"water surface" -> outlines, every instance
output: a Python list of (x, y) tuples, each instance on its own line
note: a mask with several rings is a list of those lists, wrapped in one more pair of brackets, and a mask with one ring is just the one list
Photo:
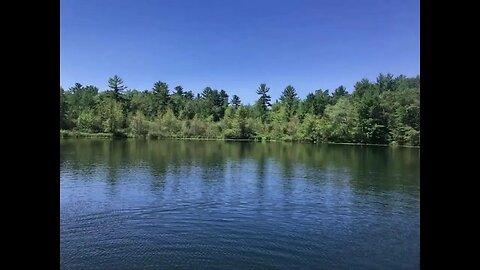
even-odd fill
[(419, 149), (333, 145), (201, 141), (83, 140), (61, 140), (60, 165), (60, 221), (61, 231), (60, 256), (62, 269), (419, 269)]

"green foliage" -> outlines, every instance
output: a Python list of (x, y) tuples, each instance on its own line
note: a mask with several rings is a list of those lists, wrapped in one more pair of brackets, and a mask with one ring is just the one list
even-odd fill
[(121, 104), (113, 99), (107, 97), (102, 103), (99, 109), (100, 113), (101, 120), (103, 124), (103, 131), (107, 133), (114, 133), (119, 131), (122, 126), (124, 119), (123, 113), (122, 111)]
[(377, 78), (376, 84), (377, 88), (381, 91), (393, 91), (397, 90), (397, 80), (394, 79), (393, 75), (389, 73), (385, 75), (381, 73)]
[(172, 110), (169, 108), (163, 115), (159, 115), (154, 122), (152, 126), (152, 129), (150, 133), (151, 136), (162, 138), (168, 138), (177, 137), (177, 135), (180, 131), (181, 127), (181, 123), (175, 116)]
[(306, 98), (303, 102), (302, 105), (302, 109), (303, 113), (310, 113), (315, 115), (322, 116), (324, 112), (326, 107), (330, 102), (331, 97), (329, 95), (329, 91), (327, 90), (322, 91), (321, 89), (315, 91), (315, 94), (311, 93), (308, 94)]
[(109, 90), (101, 92), (95, 86), (87, 86), (77, 83), (67, 91), (60, 87), (60, 127), (62, 137), (81, 137), (97, 135), (101, 137), (130, 137), (174, 138), (247, 139), (322, 142), (386, 144), (420, 146), (420, 77), (407, 77), (403, 75), (395, 77), (391, 74), (380, 74), (374, 83), (365, 78), (356, 83), (352, 95), (341, 85), (331, 95), (328, 90), (319, 89), (309, 94), (302, 101), (298, 96), (294, 87), (289, 84), (283, 91), (278, 101), (272, 105), (268, 87), (262, 83), (256, 91), (259, 97), (253, 105), (242, 105), (239, 96), (233, 95), (230, 101), (227, 91), (214, 89), (207, 87), (199, 94), (184, 90), (182, 86), (176, 86), (174, 92), (170, 95), (167, 83), (159, 81), (155, 83), (150, 91), (126, 90), (122, 79), (116, 76), (109, 79)]
[(367, 79), (365, 78), (355, 84), (354, 86), (354, 90), (353, 95), (358, 98), (362, 97), (366, 92), (371, 91), (374, 87), (374, 85)]
[(296, 91), (294, 87), (290, 85), (288, 85), (284, 90), (281, 95), (280, 100), (281, 104), (285, 106), (286, 110), (287, 117), (290, 118), (296, 111), (296, 109), (298, 105), (299, 99), (297, 95)]
[(358, 113), (356, 109), (350, 100), (342, 96), (335, 105), (330, 105), (326, 107), (325, 114), (325, 121), (327, 126), (329, 130), (329, 140), (332, 142), (356, 142), (358, 122), (359, 122)]
[(298, 139), (296, 137), (300, 124), (300, 121), (298, 117), (295, 115), (292, 117), (291, 117), (287, 124), (286, 131), (286, 135), (292, 140)]
[(196, 112), (195, 107), (196, 109), (195, 103), (192, 101), (186, 101), (184, 108), (180, 111), (179, 116), (180, 119), (188, 120), (193, 118), (195, 116)]
[(228, 97), (229, 97), (227, 93), (222, 89), (219, 93), (220, 103), (221, 101), (221, 106), (225, 108), (228, 107), (229, 103), (228, 101)]
[(77, 119), (77, 129), (81, 131), (88, 132), (101, 132), (102, 130), (102, 124), (100, 117), (99, 117), (95, 114), (93, 110), (85, 110), (87, 111), (82, 111)]
[(239, 97), (240, 96), (234, 95), (233, 94), (231, 102), (232, 106), (235, 106), (233, 107), (237, 108), (241, 105), (241, 101)]
[(136, 112), (140, 112), (147, 117), (153, 117), (154, 115), (154, 111), (152, 108), (151, 99), (152, 101), (151, 94), (151, 93), (144, 91), (146, 92), (140, 92), (136, 90), (132, 90), (134, 91), (128, 91), (125, 95), (125, 104), (126, 110), (128, 114), (132, 113), (135, 114)]
[(392, 135), (393, 138), (392, 143), (402, 145), (408, 145), (413, 146), (420, 145), (420, 131), (416, 130), (413, 128), (409, 126), (403, 125), (399, 126), (393, 130)]
[(68, 118), (67, 113), (66, 109), (67, 111), (68, 106), (66, 102), (64, 89), (61, 86), (60, 88), (60, 105), (59, 109), (60, 115), (60, 129), (64, 129), (67, 128), (67, 120)]
[(199, 119), (197, 115), (195, 115), (191, 120), (187, 120), (183, 122), (181, 129), (181, 133), (183, 137), (192, 138), (198, 138), (205, 137), (206, 125), (206, 123), (205, 123)]
[(137, 112), (136, 112), (134, 116), (130, 118), (129, 125), (130, 133), (135, 137), (145, 137), (148, 133), (150, 127), (150, 123), (149, 122), (141, 111)]
[(332, 126), (331, 124), (326, 117), (320, 117), (318, 121), (316, 121), (314, 137), (316, 142), (332, 142), (331, 136), (332, 134)]
[(319, 117), (313, 114), (309, 113), (307, 113), (304, 118), (297, 131), (297, 137), (299, 140), (306, 141), (314, 142), (318, 136), (317, 135), (317, 128), (316, 130), (319, 121)]
[(115, 75), (113, 77), (108, 80), (108, 85), (111, 92), (112, 96), (117, 102), (122, 101), (122, 95), (123, 91), (127, 88), (123, 85), (123, 81), (119, 76)]
[(154, 85), (152, 90), (153, 92), (154, 101), (153, 105), (153, 109), (156, 115), (160, 115), (164, 113), (167, 109), (170, 100), (169, 93), (168, 84), (164, 83), (166, 82), (157, 81)]
[(61, 125), (63, 125), (63, 128), (75, 128), (77, 124), (77, 120), (80, 115), (83, 111), (94, 109), (97, 105), (99, 101), (98, 94), (98, 88), (91, 86), (83, 86), (79, 83), (76, 83), (75, 86), (70, 88), (68, 92), (64, 92), (62, 88), (61, 91), (60, 102), (61, 108)]
[(60, 130), (60, 137), (65, 139), (66, 138), (95, 138), (110, 139), (114, 137), (112, 133), (101, 133), (103, 132), (98, 133), (94, 133), (84, 132), (72, 130)]
[(332, 100), (331, 98), (332, 104), (336, 104), (340, 98), (345, 97), (349, 95), (346, 89), (343, 85), (342, 85), (335, 89), (335, 90), (333, 94), (332, 95)]
[(175, 116), (178, 117), (179, 117), (181, 109), (185, 106), (186, 99), (185, 96), (182, 86), (176, 86), (175, 89), (175, 93), (170, 96), (170, 106), (173, 111)]
[(207, 86), (202, 93), (200, 100), (200, 111), (202, 118), (207, 118), (212, 115), (213, 121), (217, 122), (224, 117), (224, 112), (228, 105), (228, 96), (224, 90), (219, 91), (213, 89)]
[(262, 120), (262, 123), (266, 123), (268, 119), (268, 108), (272, 106), (270, 102), (271, 100), (270, 94), (269, 96), (268, 93), (270, 89), (266, 85), (266, 84), (262, 83), (259, 87), (256, 93), (261, 97), (257, 100), (256, 104), (258, 115)]
[(285, 134), (286, 136), (286, 132), (288, 123), (288, 116), (286, 107), (279, 104), (275, 104), (272, 108), (271, 113), (271, 130), (269, 130), (269, 135), (273, 138), (275, 138), (282, 139)]
[(356, 106), (358, 111), (359, 121), (358, 129), (359, 133), (359, 142), (371, 144), (388, 144), (390, 139), (389, 134), (390, 129), (388, 113), (389, 108), (383, 103), (381, 98), (382, 96), (380, 92), (375, 89), (370, 89), (361, 96), (356, 99)]

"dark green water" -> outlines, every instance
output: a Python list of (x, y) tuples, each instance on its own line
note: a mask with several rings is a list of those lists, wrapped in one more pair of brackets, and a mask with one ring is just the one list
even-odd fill
[(190, 141), (140, 141), (62, 140), (60, 156), (61, 222), (60, 253), (62, 269), (419, 269), (419, 149), (331, 145)]

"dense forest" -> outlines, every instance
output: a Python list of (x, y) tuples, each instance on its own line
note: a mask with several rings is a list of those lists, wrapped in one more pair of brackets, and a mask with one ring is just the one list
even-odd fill
[(352, 92), (348, 93), (344, 86), (340, 86), (331, 93), (327, 90), (320, 89), (308, 94), (303, 100), (299, 98), (294, 87), (290, 85), (286, 86), (278, 100), (273, 102), (267, 84), (260, 84), (256, 92), (259, 96), (255, 104), (243, 104), (238, 95), (229, 96), (225, 90), (219, 90), (208, 87), (196, 95), (191, 91), (184, 90), (182, 86), (176, 86), (172, 91), (167, 83), (160, 81), (154, 83), (151, 90), (140, 91), (127, 89), (122, 79), (116, 75), (108, 80), (109, 90), (101, 91), (94, 86), (77, 83), (66, 91), (60, 86), (60, 131), (62, 137), (96, 135), (101, 136), (157, 138), (194, 138), (239, 139), (350, 143), (405, 145), (420, 146), (420, 77), (407, 77), (403, 75), (395, 77), (391, 74), (380, 74), (374, 83), (365, 78), (356, 83)]

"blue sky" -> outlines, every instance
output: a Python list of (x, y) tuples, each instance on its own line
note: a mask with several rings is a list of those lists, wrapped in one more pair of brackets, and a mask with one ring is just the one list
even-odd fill
[(172, 90), (177, 84), (198, 94), (207, 86), (216, 89), (225, 89), (230, 96), (237, 93), (244, 103), (253, 103), (257, 98), (255, 91), (261, 83), (267, 83), (273, 100), (278, 99), (283, 89), (289, 84), (293, 85), (301, 98), (318, 89), (334, 89), (343, 84), (350, 93), (355, 83), (363, 78), (374, 80), (380, 72), (414, 76), (420, 74), (420, 13), (419, 0), (330, 0), (293, 0), (289, 1), (255, 0), (60, 0), (60, 85), (67, 89), (78, 82), (84, 85), (95, 85), (101, 90), (107, 89), (108, 79), (117, 73), (130, 89), (150, 90), (156, 81), (166, 81)]

